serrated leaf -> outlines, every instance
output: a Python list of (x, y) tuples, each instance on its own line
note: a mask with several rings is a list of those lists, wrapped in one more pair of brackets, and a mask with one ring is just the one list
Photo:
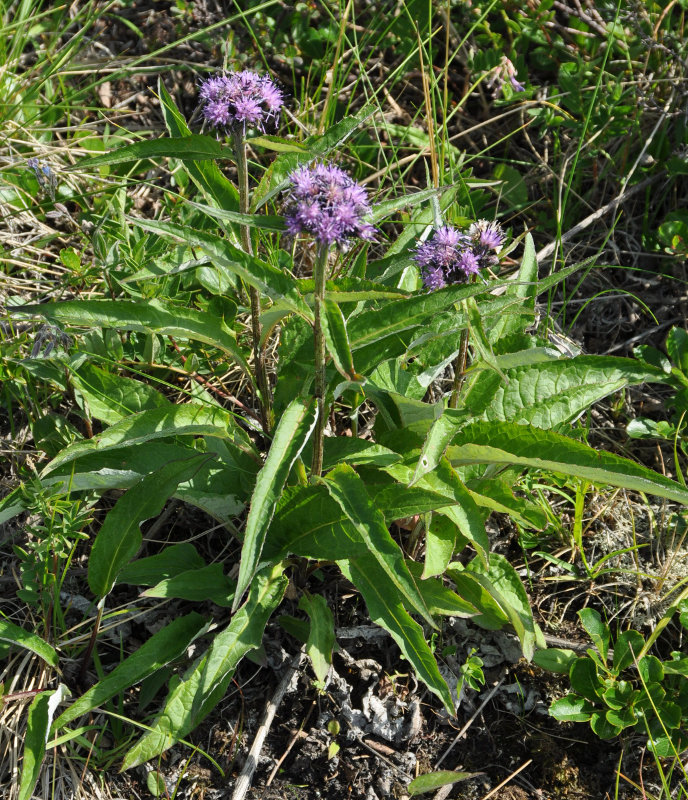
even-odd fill
[(273, 434), (273, 438), (264, 464), (257, 477), (246, 525), (235, 598), (232, 609), (236, 609), (256, 571), (269, 525), (292, 466), (303, 449), (311, 434), (317, 418), (317, 409), (314, 401), (306, 402), (298, 398), (293, 400), (283, 413)]
[(308, 638), (306, 644), (306, 652), (311, 661), (316, 678), (321, 688), (325, 687), (326, 680), (332, 663), (332, 653), (335, 642), (334, 623), (334, 618), (325, 598), (320, 595), (313, 595), (303, 594), (300, 600), (299, 608), (307, 613), (310, 623)]
[(75, 719), (102, 705), (116, 695), (139, 683), (146, 677), (182, 655), (193, 641), (208, 630), (207, 622), (198, 614), (193, 612), (183, 617), (174, 619), (145, 642), (131, 655), (127, 657), (102, 679), (88, 690), (56, 719), (53, 728), (53, 733)]
[(196, 727), (222, 698), (238, 664), (244, 655), (260, 646), (265, 626), (271, 614), (281, 601), (288, 581), (282, 576), (283, 566), (278, 565), (267, 572), (258, 574), (252, 582), (246, 603), (236, 612), (227, 628), (214, 636), (211, 646), (195, 663), (181, 679), (172, 684), (163, 709), (152, 725), (150, 730), (127, 752), (121, 769), (125, 770), (155, 758)]
[[(342, 464), (331, 471), (323, 482), (329, 493), (340, 507), (366, 546), (370, 554), (377, 562), (395, 588), (396, 595), (402, 599), (404, 604), (421, 615), (433, 628), (437, 627), (428, 610), (416, 585), (405, 564), (402, 551), (390, 536), (383, 513), (374, 506), (363, 482), (350, 465)], [(399, 487), (399, 491), (404, 492), (403, 487)]]
[(28, 631), (6, 619), (0, 619), (0, 641), (7, 642), (31, 651), (37, 655), (52, 667), (58, 668), (59, 658), (57, 653), (52, 646), (36, 634)]
[(599, 452), (582, 443), (552, 432), (524, 425), (496, 421), (487, 423), (471, 423), (462, 429), (457, 438), (462, 442), (449, 447), (447, 454), (451, 462), (458, 465), (477, 464), (516, 465), (547, 470), (557, 473), (582, 478), (601, 485), (611, 485), (655, 495), (688, 505), (688, 490), (677, 483), (631, 461), (606, 452)]
[(119, 571), (131, 560), (140, 547), (142, 539), (140, 528), (141, 523), (159, 514), (179, 483), (195, 473), (209, 456), (202, 453), (188, 459), (168, 464), (152, 474), (146, 476), (122, 496), (108, 513), (94, 541), (88, 564), (88, 582), (92, 592), (99, 597), (103, 597), (111, 591)]
[(170, 335), (181, 338), (200, 341), (222, 350), (232, 357), (250, 378), (251, 372), (245, 359), (238, 348), (234, 334), (213, 316), (203, 312), (156, 299), (142, 301), (136, 300), (79, 300), (23, 306), (12, 312), (23, 315), (42, 316), (55, 323), (94, 328), (113, 328), (121, 330), (138, 331)]

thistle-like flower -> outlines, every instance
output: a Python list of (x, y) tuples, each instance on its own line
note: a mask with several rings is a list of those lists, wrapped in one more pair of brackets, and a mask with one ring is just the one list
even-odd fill
[(200, 98), (203, 104), (203, 116), (213, 127), (226, 129), (255, 128), (263, 132), (268, 125), (277, 123), (283, 102), (283, 93), (270, 77), (245, 70), (212, 77), (203, 82), (200, 89)]
[(424, 284), (427, 289), (434, 291), (450, 284), (464, 283), (473, 275), (478, 274), (480, 270), (493, 266), (498, 262), (497, 254), (505, 239), (504, 233), (498, 223), (480, 220), (470, 226), (467, 233), (463, 233), (448, 225), (436, 229), (431, 238), (417, 246), (414, 259), (420, 268)]
[(335, 244), (341, 245), (351, 238), (372, 239), (376, 229), (363, 218), (371, 211), (366, 190), (341, 169), (332, 164), (316, 164), (299, 167), (289, 176), (292, 184), (285, 211), (286, 231), (293, 236), (302, 233), (309, 233), (321, 244), (328, 246)]

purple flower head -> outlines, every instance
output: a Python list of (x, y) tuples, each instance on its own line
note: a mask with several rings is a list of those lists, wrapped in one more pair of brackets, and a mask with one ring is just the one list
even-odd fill
[(468, 230), (468, 236), (474, 245), (480, 248), (497, 252), (501, 249), (505, 239), (505, 235), (501, 227), (498, 223), (482, 219), (472, 224)]
[(493, 97), (496, 97), (500, 91), (503, 93), (503, 88), (507, 80), (515, 93), (526, 91), (524, 85), (517, 80), (516, 73), (516, 68), (509, 58), (502, 56), (500, 63), (492, 70), (489, 79), (486, 84), (487, 87), (492, 89)]
[(265, 132), (266, 125), (277, 122), (283, 102), (282, 92), (269, 77), (249, 71), (242, 71), (211, 77), (202, 83), (199, 94), (203, 107), (203, 114), (207, 122), (217, 128), (233, 129), (251, 127)]
[(289, 175), (292, 184), (285, 211), (286, 228), (289, 234), (310, 233), (318, 242), (327, 246), (341, 244), (354, 237), (369, 240), (374, 237), (375, 228), (363, 218), (371, 211), (366, 191), (345, 172), (334, 165), (317, 163), (312, 165), (299, 167)]

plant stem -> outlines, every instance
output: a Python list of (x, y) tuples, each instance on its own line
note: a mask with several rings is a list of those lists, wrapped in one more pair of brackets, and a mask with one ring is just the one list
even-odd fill
[(315, 386), (315, 395), (317, 400), (318, 412), (313, 448), (311, 475), (318, 478), (322, 472), (324, 433), (327, 419), (325, 399), (326, 391), (326, 375), (325, 362), (326, 356), (325, 341), (322, 326), (322, 306), (324, 301), (326, 270), (328, 251), (328, 247), (320, 243), (314, 267), (314, 280), (315, 284), (314, 297)]
[[(251, 323), (253, 351), (259, 397), (260, 414), (263, 431), (268, 434), (271, 426), (271, 394), (260, 343), (261, 335), (261, 324), (260, 320), (261, 302), (258, 290), (251, 286), (249, 290), (251, 309)], [(246, 148), (242, 129), (238, 128), (233, 133), (235, 155), (237, 164), (239, 197), (239, 211), (243, 214), (249, 214), (249, 193)], [(241, 225), (242, 246), (247, 254), (252, 254), (252, 244), (249, 226)]]
[(89, 642), (83, 656), (81, 665), (77, 680), (78, 686), (84, 686), (86, 675), (98, 634), (103, 613), (105, 598), (102, 598), (97, 607), (97, 615)]
[(458, 406), (459, 396), (465, 377), (468, 348), (468, 339), (469, 341), (468, 329), (466, 328), (461, 333), (459, 353), (454, 361), (454, 377), (451, 396), (449, 403), (449, 408), (456, 409)]

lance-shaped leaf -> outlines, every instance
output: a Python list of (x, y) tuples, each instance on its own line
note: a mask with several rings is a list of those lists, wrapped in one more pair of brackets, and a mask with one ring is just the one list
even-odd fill
[[(185, 168), (206, 199), (221, 208), (238, 211), (239, 205), (238, 192), (235, 186), (227, 179), (214, 161), (193, 161), (184, 161)], [(160, 78), (158, 82), (158, 92), (165, 122), (171, 137), (180, 140), (180, 144), (192, 135), (183, 116), (175, 104)]]
[(65, 684), (60, 684), (56, 690), (41, 692), (33, 700), (28, 710), (26, 733), (24, 739), (24, 752), (18, 794), (18, 800), (30, 800), (39, 777), (42, 764), (46, 749), (49, 731), (56, 708), (62, 700), (69, 692)]
[[(395, 593), (406, 606), (420, 614), (432, 627), (436, 625), (404, 561), (402, 552), (390, 535), (382, 512), (375, 507), (362, 480), (349, 464), (342, 464), (331, 471), (323, 482), (329, 493), (341, 508), (348, 520), (365, 544), (369, 552), (386, 574), (395, 588)], [(399, 487), (400, 493), (404, 489)]]
[(321, 320), (327, 349), (331, 356), (338, 371), (345, 377), (351, 380), (357, 380), (361, 379), (355, 371), (346, 328), (346, 322), (338, 304), (327, 297), (324, 303), (324, 313)]
[(483, 775), (485, 773), (477, 772), (473, 773), (454, 771), (437, 771), (423, 774), (411, 781), (408, 786), (409, 796), (413, 797), (436, 790), (442, 787)]
[(459, 411), (452, 409), (446, 409), (438, 419), (432, 424), (425, 439), (417, 465), (413, 476), (410, 485), (414, 484), (424, 476), (435, 469), (451, 441), (456, 437), (459, 432), (471, 419), (471, 415), (466, 411)]
[(163, 137), (158, 139), (141, 141), (136, 143), (118, 148), (108, 153), (78, 161), (78, 169), (89, 169), (107, 165), (117, 164), (146, 159), (159, 159), (165, 157), (171, 157), (184, 161), (200, 161), (227, 158), (233, 159), (232, 149), (222, 145), (216, 138), (197, 134), (191, 134), (185, 137)]
[(500, 367), (485, 332), (479, 308), (474, 298), (470, 297), (463, 301), (462, 305), (467, 315), (469, 332), (469, 340), (472, 345), (479, 355), (483, 363), (499, 375), (502, 380), (508, 384), (508, 379)]
[(187, 404), (141, 412), (125, 418), (88, 440), (76, 442), (66, 448), (53, 459), (43, 471), (43, 475), (50, 473), (58, 467), (84, 456), (97, 452), (102, 453), (109, 450), (140, 444), (162, 438), (177, 436), (199, 436), (203, 435), (219, 437), (223, 439), (238, 439), (243, 444), (243, 433), (237, 434), (237, 427), (234, 417), (227, 411), (218, 407)]
[(203, 342), (224, 351), (241, 366), (250, 378), (251, 372), (244, 357), (237, 346), (235, 335), (214, 316), (197, 310), (176, 305), (156, 299), (142, 301), (136, 300), (77, 300), (18, 307), (11, 312), (18, 315), (42, 316), (55, 323), (94, 328), (105, 328), (163, 334)]
[(557, 473), (582, 478), (598, 485), (610, 485), (655, 495), (688, 505), (688, 490), (679, 484), (627, 459), (605, 452), (600, 452), (580, 442), (568, 438), (562, 435), (525, 425), (497, 421), (472, 423), (462, 429), (457, 438), (457, 443), (448, 447), (447, 456), (451, 462), (458, 465), (472, 464), (516, 465), (547, 470)]
[(128, 769), (156, 757), (196, 727), (222, 698), (238, 664), (246, 653), (260, 646), (265, 626), (271, 614), (281, 601), (288, 581), (282, 576), (283, 565), (277, 565), (269, 571), (257, 575), (251, 584), (247, 601), (234, 615), (228, 627), (214, 637), (210, 647), (187, 672), (182, 679), (171, 682), (169, 693), (162, 711), (153, 723), (150, 730), (129, 750), (124, 760), (122, 770)]
[(315, 425), (317, 414), (315, 401), (306, 402), (298, 398), (291, 402), (282, 415), (275, 430), (265, 463), (257, 476), (246, 525), (236, 592), (233, 607), (233, 611), (237, 608), (248, 586), (256, 572), (269, 525), (292, 466), (304, 447)]
[(131, 223), (146, 230), (181, 241), (192, 247), (199, 247), (210, 257), (217, 267), (222, 268), (239, 277), (249, 285), (257, 289), (266, 296), (276, 301), (280, 300), (308, 320), (312, 321), (313, 316), (312, 311), (299, 294), (295, 280), (283, 272), (258, 258), (245, 252), (227, 240), (208, 233), (170, 223), (136, 218), (128, 218)]
[(421, 626), (413, 620), (404, 607), (395, 584), (371, 551), (355, 558), (341, 560), (337, 562), (345, 577), (353, 583), (363, 596), (371, 619), (390, 633), (399, 647), (403, 655), (411, 664), (419, 677), (442, 701), (449, 713), (454, 714), (454, 706), (450, 691), (440, 673), (434, 657), (427, 643)]
[(94, 594), (102, 598), (110, 592), (119, 572), (133, 557), (140, 547), (142, 539), (140, 523), (159, 514), (179, 483), (195, 473), (209, 456), (205, 454), (199, 454), (188, 459), (168, 464), (152, 474), (146, 476), (122, 496), (108, 513), (94, 541), (88, 565), (88, 583)]
[(299, 608), (307, 613), (310, 621), (309, 631), (306, 646), (306, 652), (311, 660), (314, 672), (322, 690), (325, 686), (327, 676), (332, 663), (332, 653), (335, 642), (334, 623), (334, 618), (325, 598), (320, 595), (311, 595), (303, 594), (300, 600)]
[(206, 632), (209, 627), (201, 615), (194, 612), (182, 617), (174, 619), (150, 638), (133, 653), (122, 661), (110, 672), (87, 691), (57, 718), (53, 726), (53, 732), (77, 718), (102, 705), (116, 695), (135, 685), (170, 662), (181, 656), (195, 639)]
[(522, 301), (521, 306), (524, 313), (520, 315), (507, 315), (498, 320), (490, 332), (490, 341), (494, 346), (503, 338), (511, 334), (523, 332), (531, 322), (535, 309), (535, 298), (538, 291), (538, 267), (532, 235), (528, 233), (525, 238), (524, 252), (516, 281), (507, 287), (505, 294), (510, 297), (518, 298)]
[(283, 217), (260, 214), (246, 214), (197, 203), (191, 201), (187, 201), (189, 205), (200, 210), (209, 216), (214, 218), (227, 220), (234, 223), (249, 227), (258, 228), (262, 230), (275, 231), (283, 231), (285, 228), (285, 222)]

